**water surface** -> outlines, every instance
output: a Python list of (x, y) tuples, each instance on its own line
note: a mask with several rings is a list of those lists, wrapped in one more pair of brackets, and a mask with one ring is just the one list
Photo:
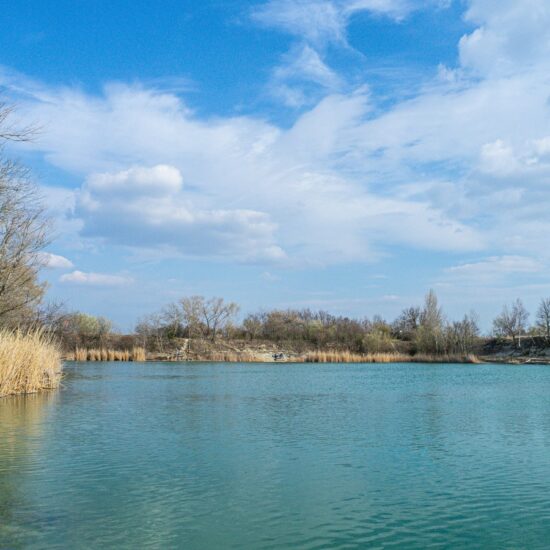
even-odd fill
[(68, 364), (63, 389), (56, 393), (0, 399), (0, 548), (183, 548), (187, 549), (456, 548), (546, 548), (550, 542), (550, 366), (410, 365), (110, 364)]

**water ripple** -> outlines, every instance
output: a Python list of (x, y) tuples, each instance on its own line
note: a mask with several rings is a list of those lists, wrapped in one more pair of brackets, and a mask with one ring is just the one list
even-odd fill
[(537, 367), (426, 365), (270, 365), (102, 364), (81, 366), (70, 364), (62, 392), (0, 400), (0, 548), (184, 548), (188, 549), (469, 548), (545, 548), (550, 537), (550, 369)]

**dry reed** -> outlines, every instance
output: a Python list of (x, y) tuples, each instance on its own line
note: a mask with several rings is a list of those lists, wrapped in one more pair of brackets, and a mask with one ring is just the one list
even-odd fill
[(471, 354), (467, 355), (458, 354), (444, 355), (436, 355), (418, 354), (413, 356), (399, 353), (373, 353), (361, 354), (348, 351), (314, 351), (308, 353), (302, 358), (303, 362), (322, 363), (399, 363), (403, 362), (426, 363), (480, 363), (480, 361), (476, 356)]
[(251, 352), (242, 352), (223, 351), (219, 352), (212, 352), (208, 353), (204, 359), (205, 361), (222, 362), (266, 362), (266, 357), (262, 355), (255, 354)]
[(41, 330), (25, 333), (18, 331), (11, 332), (4, 330), (0, 332), (0, 397), (16, 394), (34, 393), (41, 390), (57, 388), (60, 383), (62, 371), (62, 364), (60, 351), (50, 336)]
[(116, 350), (103, 348), (95, 349), (78, 348), (77, 346), (74, 353), (68, 357), (71, 360), (84, 362), (88, 361), (95, 362), (130, 362), (128, 361), (141, 362), (146, 361), (146, 350), (141, 347), (134, 347), (131, 351), (127, 350)]
[(137, 362), (145, 362), (146, 360), (146, 351), (144, 348), (140, 347), (134, 347), (131, 353), (132, 361)]
[(381, 363), (406, 362), (410, 360), (410, 356), (396, 353), (371, 353), (365, 354), (355, 353), (348, 351), (314, 351), (306, 354), (303, 358), (303, 362), (310, 363)]
[(446, 354), (442, 355), (422, 354), (418, 354), (410, 357), (410, 362), (421, 363), (458, 363), (479, 364), (482, 362), (475, 354)]
[[(435, 355), (419, 354), (412, 356), (408, 354), (383, 352), (362, 354), (346, 351), (312, 351), (300, 356), (288, 357), (282, 362), (311, 363), (479, 363), (480, 361), (476, 356), (455, 354), (449, 355)], [(68, 357), (68, 359), (78, 361), (87, 361), (124, 362), (130, 361), (139, 362), (146, 361), (146, 350), (141, 347), (135, 347), (131, 350), (115, 350), (103, 348), (96, 349), (76, 348), (75, 352)], [(270, 353), (255, 353), (251, 351), (212, 351), (197, 355), (194, 359), (201, 361), (224, 362), (272, 362), (273, 360)]]

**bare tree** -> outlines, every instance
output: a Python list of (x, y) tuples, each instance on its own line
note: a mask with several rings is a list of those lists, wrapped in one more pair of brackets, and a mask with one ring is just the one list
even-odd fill
[(501, 337), (509, 337), (517, 347), (521, 347), (521, 336), (526, 333), (527, 322), (529, 315), (521, 300), (517, 299), (509, 308), (506, 304), (502, 311), (493, 321), (493, 330), (496, 336)]
[(180, 299), (177, 305), (179, 311), (181, 315), (182, 322), (185, 326), (187, 330), (189, 338), (192, 338), (205, 335), (206, 330), (202, 321), (202, 311), (204, 307), (205, 298), (201, 296), (193, 296)]
[(179, 302), (183, 321), (187, 328), (190, 339), (198, 335), (198, 334), (215, 340), (222, 330), (227, 329), (240, 309), (236, 303), (229, 302), (225, 302), (223, 298), (214, 298), (206, 299), (202, 296), (183, 297)]
[(41, 303), (32, 313), (26, 324), (29, 327), (42, 327), (53, 333), (57, 333), (61, 332), (71, 314), (67, 311), (66, 306), (62, 301), (54, 301), (53, 302)]
[(169, 339), (170, 338), (182, 337), (184, 334), (184, 326), (186, 322), (185, 312), (179, 303), (171, 303), (162, 310), (160, 317), (164, 325), (164, 331)]
[(408, 307), (402, 311), (398, 318), (393, 322), (392, 327), (393, 332), (398, 338), (410, 340), (413, 338), (420, 324), (421, 310), (419, 307)]
[(37, 277), (43, 261), (39, 253), (48, 243), (48, 232), (49, 224), (36, 187), (31, 180), (27, 169), (5, 156), (4, 149), (6, 141), (25, 141), (31, 138), (32, 132), (29, 128), (18, 130), (9, 123), (9, 118), (14, 109), (0, 103), (0, 324), (16, 323), (20, 315), (37, 305), (42, 298), (45, 288), (38, 281)]
[(457, 321), (447, 324), (445, 331), (446, 339), (446, 349), (448, 353), (458, 353), (465, 354), (472, 353), (475, 349), (478, 342), (480, 331), (478, 321), (478, 316), (474, 311), (469, 314), (464, 316), (461, 321)]
[(65, 313), (59, 317), (53, 328), (65, 347), (69, 349), (79, 346), (89, 347), (105, 345), (105, 341), (109, 339), (113, 332), (113, 323), (104, 317), (100, 316), (98, 317), (80, 312)]
[(255, 340), (259, 338), (263, 331), (263, 327), (265, 320), (265, 314), (259, 313), (250, 314), (244, 319), (243, 323), (243, 327), (246, 333), (251, 340)]
[(541, 300), (539, 307), (537, 311), (536, 320), (536, 326), (540, 331), (547, 341), (550, 341), (550, 298), (546, 298)]
[(12, 141), (19, 142), (29, 141), (38, 133), (39, 129), (37, 126), (27, 125), (29, 126), (22, 126), (11, 121), (13, 120), (16, 109), (15, 105), (11, 105), (4, 102), (0, 102), (0, 142)]
[(430, 353), (439, 353), (443, 352), (444, 336), (443, 332), (445, 319), (442, 310), (439, 306), (438, 300), (434, 291), (430, 289), (425, 298), (424, 306), (420, 313), (419, 326), (416, 332), (416, 345), (419, 351)]
[(146, 348), (152, 348), (161, 352), (165, 352), (165, 317), (161, 314), (151, 314), (141, 319), (138, 323), (135, 329), (136, 334), (140, 337), (142, 346)]

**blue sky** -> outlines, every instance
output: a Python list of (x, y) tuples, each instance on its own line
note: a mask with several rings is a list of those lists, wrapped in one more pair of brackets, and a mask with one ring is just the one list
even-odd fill
[(130, 329), (139, 317), (187, 294), (219, 295), (240, 303), (244, 312), (271, 307), (312, 307), (360, 317), (379, 313), (391, 319), (405, 306), (420, 303), (427, 289), (434, 287), (451, 319), (471, 309), (478, 311), (485, 329), (502, 304), (520, 296), (533, 311), (540, 298), (550, 295), (548, 238), (550, 227), (550, 4), (543, 0), (365, 0), (163, 1), (58, 1), (54, 3), (21, 0), (4, 7), (0, 16), (0, 85), (8, 100), (17, 102), (20, 121), (40, 124), (43, 130), (33, 144), (14, 147), (12, 152), (33, 168), (57, 227), (44, 277), (50, 283), (49, 298), (65, 301), (69, 307), (112, 317), (121, 329)]

